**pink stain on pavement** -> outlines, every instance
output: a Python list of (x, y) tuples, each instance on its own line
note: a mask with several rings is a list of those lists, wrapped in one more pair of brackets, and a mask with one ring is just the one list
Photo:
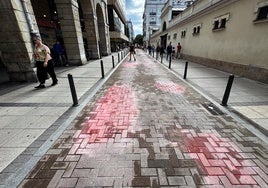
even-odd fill
[[(189, 153), (188, 156), (196, 161), (203, 171), (205, 175), (204, 180), (206, 184), (210, 184), (212, 182), (219, 182), (218, 176), (226, 176), (228, 180), (221, 182), (224, 184), (229, 183), (235, 185), (256, 185), (257, 183), (253, 177), (257, 174), (254, 168), (257, 165), (247, 158), (246, 153), (243, 153), (231, 140), (224, 138), (219, 137), (212, 133), (201, 133), (194, 136), (185, 130), (182, 132), (186, 133), (187, 137), (185, 141), (186, 146)], [(217, 181), (214, 181), (216, 177)]]
[(124, 62), (123, 65), (122, 63), (123, 67), (130, 68), (135, 68), (139, 65), (138, 64), (136, 61), (126, 61), (128, 62)]
[(162, 91), (164, 91), (176, 94), (183, 93), (185, 92), (185, 87), (174, 83), (170, 81), (166, 82), (162, 81), (157, 81), (155, 85), (157, 88), (158, 89)]
[(93, 111), (89, 113), (89, 117), (87, 121), (83, 123), (84, 125), (83, 129), (78, 137), (89, 137), (89, 143), (96, 142), (107, 142), (109, 138), (115, 138), (116, 134), (122, 134), (122, 138), (127, 136), (127, 131), (130, 125), (136, 121), (137, 116), (138, 112), (136, 102), (136, 98), (135, 93), (132, 88), (126, 85), (120, 85), (116, 86), (113, 86), (109, 88), (105, 96), (104, 96), (96, 103)]

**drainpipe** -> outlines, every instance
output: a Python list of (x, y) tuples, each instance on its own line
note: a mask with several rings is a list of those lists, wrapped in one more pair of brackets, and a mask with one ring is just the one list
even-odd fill
[(31, 18), (30, 14), (27, 7), (26, 0), (21, 0), (21, 1), (23, 8), (27, 21), (28, 25), (30, 29), (30, 32), (31, 36), (32, 36), (36, 34), (37, 34), (37, 32), (34, 28), (33, 26), (33, 22)]

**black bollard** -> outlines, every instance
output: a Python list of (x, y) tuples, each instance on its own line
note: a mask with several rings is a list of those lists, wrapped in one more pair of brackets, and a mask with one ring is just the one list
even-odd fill
[(104, 78), (104, 71), (103, 60), (100, 61), (101, 66), (101, 70), (102, 78)]
[(169, 69), (171, 69), (171, 56), (170, 54), (169, 61)]
[(227, 106), (228, 99), (230, 94), (231, 89), (234, 78), (234, 75), (230, 75), (228, 81), (224, 95), (222, 100), (222, 104), (220, 105), (224, 106)]
[(118, 64), (120, 61), (120, 55), (118, 51)]
[(113, 69), (115, 67), (114, 60), (114, 56), (112, 54), (112, 63)]
[(163, 53), (161, 56), (161, 64), (163, 61)]
[(78, 103), (77, 96), (74, 83), (73, 78), (71, 74), (68, 74), (68, 78), (71, 92), (73, 101), (73, 106), (78, 106)]
[(123, 52), (121, 50), (121, 61), (123, 58)]
[(185, 66), (184, 75), (183, 79), (186, 79), (188, 66), (188, 62), (186, 60)]

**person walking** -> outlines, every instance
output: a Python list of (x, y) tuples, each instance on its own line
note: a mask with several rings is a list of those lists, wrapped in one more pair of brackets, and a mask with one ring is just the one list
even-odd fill
[(182, 47), (180, 43), (180, 41), (177, 46), (177, 57), (179, 60), (180, 56)]
[(160, 51), (161, 48), (159, 44), (158, 43), (156, 50), (156, 59), (158, 59)]
[(51, 77), (53, 82), (52, 82), (51, 86), (53, 86), (57, 84), (58, 82), (56, 75), (54, 71), (54, 67), (52, 58), (50, 54), (50, 50), (47, 46), (42, 43), (41, 37), (37, 36), (36, 35), (33, 39), (34, 43), (35, 43), (34, 52), (34, 56), (37, 68), (37, 77), (40, 84), (34, 88), (42, 89), (40, 88), (45, 88), (45, 82), (47, 78), (47, 72)]
[(56, 55), (57, 60), (56, 58), (56, 60), (60, 63), (61, 66), (65, 65), (66, 67), (67, 63), (66, 65), (66, 60), (64, 56), (64, 50), (59, 41), (55, 41), (57, 42), (53, 45), (53, 49)]
[(170, 42), (167, 48), (167, 53), (166, 60), (168, 60), (168, 58), (171, 58), (172, 52), (172, 43)]
[(129, 61), (131, 61), (131, 56), (133, 56), (135, 62), (136, 60), (135, 55), (136, 51), (135, 53), (135, 48), (133, 44), (131, 44), (130, 47), (129, 52), (130, 50), (130, 57)]

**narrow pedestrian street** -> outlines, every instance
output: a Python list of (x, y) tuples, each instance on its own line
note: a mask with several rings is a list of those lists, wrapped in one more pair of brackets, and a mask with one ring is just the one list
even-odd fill
[(206, 99), (154, 59), (141, 50), (137, 50), (137, 61), (129, 61), (129, 56), (124, 60), (104, 85), (36, 165), (21, 183), (19, 187), (27, 188), (39, 187), (150, 187), (246, 187), (268, 187), (268, 145), (246, 129), (231, 117), (215, 107), (213, 113), (209, 108), (212, 104)]

